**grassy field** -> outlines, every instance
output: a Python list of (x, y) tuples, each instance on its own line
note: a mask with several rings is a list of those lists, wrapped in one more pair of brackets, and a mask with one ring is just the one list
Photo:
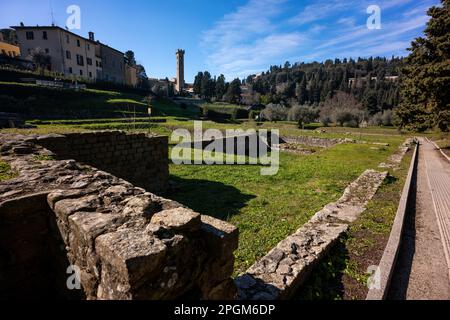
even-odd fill
[[(236, 273), (242, 272), (285, 237), (297, 229), (326, 204), (338, 199), (347, 185), (368, 168), (376, 168), (380, 162), (385, 162), (388, 158), (409, 135), (388, 127), (346, 128), (333, 127), (321, 128), (325, 132), (318, 132), (319, 124), (311, 124), (304, 130), (299, 129), (296, 122), (260, 122), (246, 121), (202, 121), (203, 129), (278, 129), (282, 135), (296, 136), (301, 135), (328, 138), (350, 138), (361, 143), (340, 144), (328, 149), (323, 149), (311, 155), (301, 155), (282, 153), (279, 173), (274, 176), (260, 176), (260, 166), (251, 165), (243, 166), (170, 165), (170, 173), (176, 187), (167, 197), (176, 200), (201, 213), (224, 219), (240, 228), (240, 243), (236, 255)], [(31, 100), (24, 99), (21, 89), (17, 84), (4, 84), (0, 85), (0, 111), (6, 108), (2, 101), (10, 99), (21, 101), (18, 107), (32, 112), (65, 108), (71, 112), (81, 112), (75, 117), (68, 116), (49, 121), (30, 121), (37, 129), (10, 129), (2, 131), (39, 134), (97, 130), (122, 130), (169, 135), (174, 129), (183, 128), (193, 131), (194, 121), (199, 115), (199, 108), (192, 106), (181, 107), (167, 99), (152, 103), (154, 122), (149, 122), (146, 116), (147, 106), (144, 97), (110, 91), (92, 90), (71, 93), (74, 97), (62, 100), (63, 94), (54, 90), (31, 87)], [(401, 178), (382, 188), (388, 192), (369, 211), (368, 217), (379, 218), (385, 223), (384, 228), (388, 231), (390, 221), (382, 217), (391, 215), (396, 206), (395, 197), (391, 197), (402, 184)], [(0, 179), (7, 179), (13, 175), (7, 165), (1, 163)], [(213, 104), (221, 112), (232, 112), (237, 106)], [(345, 267), (356, 278), (360, 276), (359, 269), (350, 267), (355, 263), (350, 261)], [(369, 221), (361, 223), (369, 230), (377, 232), (380, 226)], [(92, 116), (85, 116), (84, 109), (93, 112), (98, 119), (92, 122)], [(389, 143), (387, 147), (373, 146), (372, 142)], [(7, 86), (13, 89), (13, 94), (5, 96)], [(349, 250), (358, 252), (357, 248), (351, 246), (348, 241)], [(313, 292), (319, 287), (315, 283)], [(117, 111), (122, 115), (117, 117)]]
[[(344, 144), (320, 151), (312, 155), (299, 155), (282, 153), (279, 173), (274, 177), (260, 176), (260, 166), (208, 166), (170, 165), (171, 179), (176, 183), (177, 191), (167, 196), (203, 214), (215, 216), (228, 221), (238, 226), (240, 230), (240, 246), (236, 253), (236, 272), (243, 271), (282, 239), (298, 228), (326, 204), (338, 199), (347, 185), (361, 174), (366, 168), (376, 168), (379, 163), (386, 161), (390, 154), (396, 151), (399, 145), (406, 139), (406, 135), (399, 134), (394, 128), (382, 128), (387, 134), (381, 134), (378, 128), (355, 129), (342, 132), (342, 128), (326, 128), (327, 133), (318, 133), (313, 130), (299, 130), (296, 123), (284, 122), (259, 124), (247, 121), (240, 123), (218, 123), (211, 121), (203, 121), (203, 128), (234, 129), (279, 129), (282, 135), (307, 135), (331, 138), (351, 138), (364, 143), (356, 144)], [(53, 124), (38, 125), (38, 129), (28, 130), (5, 130), (11, 132), (34, 133), (67, 132), (106, 129), (116, 129), (163, 134), (169, 134), (173, 129), (182, 128), (193, 129), (194, 122), (188, 118), (165, 117), (166, 123), (152, 123), (144, 122), (144, 118), (133, 124), (105, 120), (101, 123), (62, 124), (57, 122)], [(369, 142), (382, 142), (389, 143), (388, 147), (375, 147)]]
[(214, 103), (206, 103), (202, 105), (202, 107), (206, 107), (208, 110), (212, 110), (220, 113), (231, 114), (232, 114), (234, 110), (239, 109), (243, 109), (243, 107), (235, 104), (223, 103), (218, 102)]
[(268, 251), (281, 240), (301, 226), (316, 212), (328, 203), (337, 200), (342, 194), (346, 186), (368, 168), (375, 168), (397, 149), (404, 138), (389, 138), (390, 147), (374, 149), (370, 144), (342, 144), (307, 156), (282, 153), (279, 173), (274, 176), (260, 176), (258, 166), (238, 166), (170, 165), (171, 179), (176, 183), (177, 192), (170, 194), (170, 198), (174, 199), (201, 213), (224, 219), (240, 228), (240, 243), (236, 255), (236, 273), (242, 272)]
[(307, 300), (365, 300), (368, 291), (367, 282), (369, 275), (367, 271), (369, 266), (378, 265), (388, 240), (403, 188), (412, 157), (412, 150), (404, 157), (399, 170), (391, 172), (391, 174), (378, 191), (374, 198), (369, 203), (367, 209), (356, 222), (352, 224), (346, 235), (331, 252), (328, 257), (321, 263), (304, 286), (297, 295), (296, 299)]

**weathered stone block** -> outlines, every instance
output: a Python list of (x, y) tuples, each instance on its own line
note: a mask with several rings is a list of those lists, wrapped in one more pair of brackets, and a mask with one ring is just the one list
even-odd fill
[(200, 229), (201, 225), (201, 219), (199, 214), (189, 209), (183, 208), (176, 208), (162, 211), (155, 214), (151, 219), (151, 223), (158, 225), (175, 232), (180, 231), (195, 231)]
[[(115, 299), (127, 296), (131, 289), (140, 285), (157, 277), (167, 250), (166, 245), (159, 239), (143, 231), (138, 231), (131, 229), (124, 229), (115, 232), (99, 236), (96, 240), (96, 251), (102, 263), (102, 269), (101, 292), (99, 298)], [(109, 278), (103, 278), (104, 274), (109, 274)]]

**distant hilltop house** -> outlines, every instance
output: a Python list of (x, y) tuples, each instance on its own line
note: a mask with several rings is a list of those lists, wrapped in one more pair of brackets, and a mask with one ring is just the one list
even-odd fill
[[(351, 87), (361, 87), (365, 84), (369, 82), (369, 77), (357, 77), (355, 78), (349, 78), (348, 82), (348, 86)], [(399, 77), (397, 76), (385, 76), (385, 80), (393, 82), (397, 82)], [(370, 80), (370, 82), (377, 82), (379, 78), (375, 77), (371, 77)]]
[(4, 41), (2, 33), (0, 33), (0, 54), (11, 58), (16, 58), (20, 57), (20, 49), (18, 46), (8, 43)]
[(136, 86), (138, 82), (137, 68), (127, 65), (124, 57), (124, 53), (107, 45), (95, 40), (94, 33), (89, 31), (89, 38), (85, 38), (70, 31), (57, 26), (25, 26), (22, 24), (19, 26), (11, 26), (16, 32), (22, 58), (31, 60), (33, 51), (39, 49), (50, 57), (50, 64), (47, 68), (51, 71), (62, 74), (68, 77), (81, 78), (92, 81), (105, 81), (132, 86)]

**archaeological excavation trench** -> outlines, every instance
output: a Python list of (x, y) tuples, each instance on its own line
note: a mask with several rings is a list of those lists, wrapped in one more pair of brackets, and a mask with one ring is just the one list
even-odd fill
[[(17, 177), (0, 183), (0, 299), (64, 299), (119, 300), (146, 299), (150, 300), (187, 298), (192, 299), (289, 299), (305, 281), (317, 263), (326, 255), (352, 222), (358, 218), (387, 175), (385, 171), (367, 170), (347, 188), (339, 200), (326, 206), (314, 215), (312, 219), (284, 240), (237, 278), (233, 279), (234, 253), (238, 246), (238, 229), (228, 223), (196, 212), (174, 201), (158, 196), (168, 188), (168, 142), (166, 137), (108, 131), (39, 136), (27, 136), (7, 134), (0, 134), (0, 155), (17, 173)], [(291, 141), (290, 143), (316, 143), (319, 148), (344, 142), (319, 140)], [(74, 286), (72, 274), (76, 274), (80, 281), (80, 290), (72, 290)], [(402, 146), (399, 153), (404, 154), (406, 147)]]
[[(159, 192), (167, 189), (168, 175), (167, 138), (119, 132), (99, 132), (93, 133), (41, 136), (0, 135), (1, 155), (18, 174), (17, 178), (0, 183), (0, 299), (33, 299), (174, 299), (182, 297), (209, 299), (233, 299), (237, 288), (231, 278), (234, 262), (233, 251), (237, 248), (238, 230), (225, 222), (199, 214), (174, 201), (159, 197), (148, 191)], [(76, 268), (82, 290), (69, 290), (67, 283), (70, 275), (66, 272)]]

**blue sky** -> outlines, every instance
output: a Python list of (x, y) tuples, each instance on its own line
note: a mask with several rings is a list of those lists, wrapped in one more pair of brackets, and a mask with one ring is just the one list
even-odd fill
[[(17, 25), (22, 21), (27, 25), (51, 25), (51, 6), (56, 24), (64, 28), (68, 15), (65, 8), (74, 4), (81, 7), (81, 29), (74, 32), (86, 37), (89, 31), (94, 31), (98, 40), (122, 51), (130, 49), (135, 52), (137, 60), (145, 66), (149, 76), (160, 78), (175, 76), (175, 52), (178, 47), (186, 50), (186, 80), (191, 82), (198, 71), (207, 70), (214, 74), (224, 73), (228, 80), (267, 70), (270, 65), (304, 61), (322, 61), (329, 58), (405, 55), (412, 39), (422, 34), (427, 20), (426, 11), (430, 6), (439, 4), (439, 0), (349, 0), (345, 1), (327, 0), (306, 1), (300, 0), (141, 0), (116, 1), (95, 0), (0, 0), (0, 28)], [(365, 11), (370, 4), (380, 5), (382, 29), (370, 30), (365, 26), (369, 15)]]

